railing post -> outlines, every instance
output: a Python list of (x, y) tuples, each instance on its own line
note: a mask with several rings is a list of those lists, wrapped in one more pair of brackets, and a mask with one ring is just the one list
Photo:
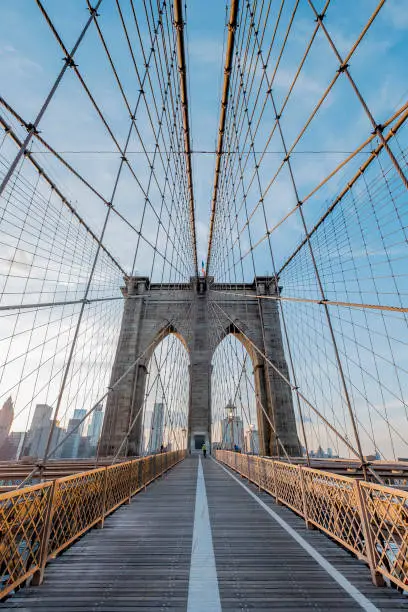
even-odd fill
[(96, 524), (96, 528), (101, 529), (102, 529), (104, 525), (104, 521), (106, 510), (107, 487), (107, 477), (108, 467), (104, 467), (103, 478), (102, 500), (101, 507), (101, 516), (100, 521)]
[(258, 490), (261, 491), (261, 460), (258, 455), (256, 458), (256, 460), (258, 475)]
[(129, 468), (129, 473), (130, 471), (129, 478), (129, 493), (127, 498), (124, 503), (125, 504), (127, 505), (131, 503), (131, 497), (132, 483), (131, 485), (132, 477), (132, 470), (133, 466), (132, 463), (130, 463)]
[(306, 492), (306, 485), (304, 475), (303, 467), (299, 465), (298, 470), (300, 480), (302, 500), (303, 515), (307, 529), (312, 529), (313, 525), (309, 522), (308, 515), (307, 497)]
[(272, 459), (272, 468), (274, 484), (274, 490), (275, 502), (277, 505), (281, 505), (281, 502), (279, 501), (278, 494), (277, 479), (275, 463)]
[(48, 556), (48, 549), (51, 531), (51, 527), (54, 509), (55, 496), (57, 488), (56, 481), (54, 480), (49, 490), (49, 497), (47, 501), (46, 512), (44, 523), (41, 535), (39, 562), (39, 568), (33, 575), (31, 585), (37, 586), (42, 584), (44, 577), (45, 568)]
[(132, 496), (132, 492), (134, 488), (133, 485), (133, 481), (136, 463), (135, 459), (134, 461), (133, 459), (131, 463), (130, 474), (130, 479), (129, 496), (129, 500), (130, 500)]
[(366, 554), (372, 579), (374, 585), (379, 586), (384, 586), (384, 580), (382, 574), (376, 570), (377, 565), (376, 560), (377, 556), (375, 546), (370, 527), (365, 500), (359, 481), (355, 480), (354, 485), (359, 514), (361, 519), (362, 526), (366, 549)]
[(248, 482), (251, 482), (251, 477), (250, 462), (250, 458), (248, 453), (247, 456), (247, 461), (248, 477)]

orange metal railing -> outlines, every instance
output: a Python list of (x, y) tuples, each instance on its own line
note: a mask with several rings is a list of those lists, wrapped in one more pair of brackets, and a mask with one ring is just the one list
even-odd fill
[(120, 506), (129, 501), (131, 497), (152, 481), (179, 462), (185, 457), (185, 451), (175, 451), (140, 458), (130, 461), (96, 469), (2, 494), (0, 494), (0, 599), (7, 595), (31, 577), (33, 585), (42, 583), (46, 563), (67, 547), (88, 530), (95, 526), (103, 527), (104, 518)]
[(276, 501), (289, 507), (304, 518), (309, 528), (317, 527), (355, 554), (369, 565), (373, 581), (376, 585), (382, 585), (384, 576), (403, 589), (408, 589), (408, 492), (323, 471), (230, 451), (218, 450), (215, 453), (216, 458), (275, 497)]

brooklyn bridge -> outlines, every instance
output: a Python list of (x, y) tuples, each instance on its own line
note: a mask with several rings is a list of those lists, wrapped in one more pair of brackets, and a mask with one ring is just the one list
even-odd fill
[(262, 610), (408, 610), (408, 173), (408, 4), (402, 0), (208, 0), (204, 3), (178, 0), (2, 0), (0, 14), (0, 608), (25, 611), (147, 611), (208, 612)]

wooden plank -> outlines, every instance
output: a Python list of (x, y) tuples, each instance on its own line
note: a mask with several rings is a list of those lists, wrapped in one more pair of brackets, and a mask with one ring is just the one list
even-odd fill
[[(222, 610), (295, 610), (311, 608), (315, 610), (361, 610), (358, 604), (330, 577), (328, 573), (297, 544), (238, 483), (232, 480), (215, 462), (203, 462), (221, 600)], [(259, 493), (256, 487), (248, 485), (251, 489), (319, 552), (378, 608), (386, 610), (408, 609), (408, 599), (400, 596), (395, 590), (375, 588), (371, 582), (369, 570), (353, 556), (320, 532), (307, 530), (303, 519), (287, 508), (275, 504), (272, 497), (266, 493)]]
[[(295, 610), (311, 608), (315, 610), (362, 610), (359, 606), (256, 502), (245, 491), (240, 485), (226, 475), (213, 461), (205, 463), (205, 476), (222, 608), (224, 610)], [(272, 497), (264, 492), (259, 493), (256, 486), (246, 485), (287, 522), (375, 605), (382, 610), (408, 609), (408, 600), (391, 589), (379, 589), (372, 585), (367, 567), (321, 532), (307, 530), (303, 519), (287, 508), (275, 504)]]
[[(197, 471), (197, 458), (189, 458), (135, 497), (130, 505), (121, 507), (106, 520), (104, 529), (90, 531), (76, 544), (47, 566), (44, 585), (23, 589), (3, 605), (1, 609), (25, 612), (129, 612), (186, 611), (190, 568)], [(361, 610), (356, 603), (256, 502), (211, 459), (203, 461), (205, 481), (222, 610), (275, 610), (296, 611), (300, 609), (327, 610)], [(380, 610), (408, 609), (408, 602), (394, 590), (377, 588), (372, 585), (367, 567), (321, 532), (307, 530), (303, 520), (287, 508), (275, 504), (269, 495), (249, 485), (252, 490), (336, 568)]]
[(47, 566), (43, 585), (39, 587), (30, 587), (20, 591), (3, 605), (4, 610), (56, 611), (65, 612), (83, 610), (113, 611), (130, 610), (181, 610), (186, 609), (196, 486), (197, 462), (192, 460), (181, 463), (132, 499), (131, 504), (120, 508), (105, 521), (104, 530), (91, 530), (78, 542)]

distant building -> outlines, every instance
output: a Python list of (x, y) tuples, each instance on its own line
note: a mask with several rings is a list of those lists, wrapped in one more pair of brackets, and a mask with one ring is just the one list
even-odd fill
[[(22, 456), (28, 456), (42, 458), (45, 454), (49, 435), (52, 423), (52, 417), (53, 407), (46, 404), (36, 404), (29, 431), (26, 434), (21, 444), (21, 449), (18, 458)], [(57, 426), (54, 430), (49, 451), (58, 443), (61, 429)]]
[(259, 436), (258, 431), (251, 426), (245, 431), (244, 444), (244, 448), (246, 453), (255, 454), (259, 454)]
[(8, 437), (14, 417), (14, 411), (13, 402), (11, 396), (10, 396), (3, 405), (0, 411), (0, 449), (6, 441)]
[[(86, 417), (87, 411), (86, 409), (75, 409), (73, 415), (73, 419), (80, 421)], [(83, 436), (85, 425), (85, 420), (80, 426), (78, 429), (78, 433)]]
[[(52, 422), (49, 420), (45, 426), (34, 429), (30, 429), (25, 438), (23, 452), (23, 456), (37, 457), (40, 458), (44, 457), (46, 451), (48, 439)], [(57, 425), (56, 425), (53, 431), (49, 451), (52, 451), (54, 447), (59, 444), (65, 431)], [(59, 451), (58, 451), (52, 457), (59, 457)]]
[[(333, 450), (331, 448), (327, 448), (327, 451), (324, 451), (320, 444), (317, 450), (318, 451), (310, 450), (308, 455), (312, 458), (327, 458), (331, 459), (334, 458), (338, 458), (338, 455), (333, 454)], [(302, 449), (304, 450), (304, 454), (306, 454), (306, 449)]]
[(88, 428), (87, 435), (89, 439), (90, 445), (95, 448), (97, 447), (100, 435), (102, 428), (104, 415), (103, 410), (102, 404), (98, 404), (92, 414), (91, 420)]
[(244, 436), (242, 419), (235, 415), (237, 409), (231, 399), (225, 407), (228, 416), (221, 420), (221, 448), (230, 449), (234, 449), (237, 445), (241, 450), (244, 445)]
[(376, 452), (370, 455), (367, 455), (364, 457), (366, 461), (370, 461), (381, 460), (381, 456), (377, 450)]
[(10, 432), (9, 434), (8, 441), (11, 449), (13, 449), (11, 459), (15, 459), (19, 457), (21, 452), (24, 439), (25, 432)]
[(18, 459), (21, 452), (22, 446), (24, 440), (25, 432), (15, 432), (11, 431), (8, 436), (6, 440), (0, 448), (0, 460), (14, 460)]
[(95, 456), (95, 446), (91, 445), (90, 437), (88, 436), (81, 436), (79, 442), (78, 453), (77, 457), (80, 458), (89, 458), (93, 456)]
[(243, 428), (243, 424), (242, 419), (238, 416), (234, 416), (225, 417), (221, 422), (222, 447), (228, 449), (233, 449), (236, 444), (242, 450), (244, 442)]
[(155, 403), (153, 411), (151, 425), (150, 440), (148, 452), (153, 453), (160, 451), (161, 446), (163, 443), (163, 431), (164, 409), (164, 403)]
[(33, 417), (30, 426), (30, 430), (39, 429), (45, 427), (49, 427), (50, 421), (52, 416), (53, 408), (46, 404), (37, 404), (35, 408)]
[(49, 421), (48, 426), (38, 427), (30, 430), (27, 435), (25, 445), (24, 455), (35, 457), (43, 457), (45, 453), (48, 437), (49, 435), (51, 422)]
[(65, 458), (76, 459), (79, 455), (79, 451), (81, 439), (81, 435), (79, 432), (80, 428), (76, 429), (80, 422), (80, 419), (71, 418), (69, 421), (67, 430), (66, 434), (68, 434), (74, 430), (75, 430), (65, 441), (62, 445), (61, 450), (61, 457)]

